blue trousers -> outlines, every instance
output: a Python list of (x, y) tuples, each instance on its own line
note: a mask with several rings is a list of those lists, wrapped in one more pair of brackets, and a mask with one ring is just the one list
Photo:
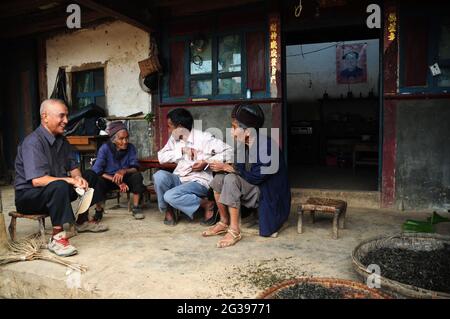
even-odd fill
[(153, 176), (154, 185), (157, 196), (159, 210), (164, 214), (170, 206), (181, 211), (187, 215), (192, 219), (194, 214), (200, 206), (201, 197), (206, 197), (208, 193), (208, 189), (202, 185), (196, 182), (181, 183), (180, 179), (178, 176), (163, 170), (158, 170)]

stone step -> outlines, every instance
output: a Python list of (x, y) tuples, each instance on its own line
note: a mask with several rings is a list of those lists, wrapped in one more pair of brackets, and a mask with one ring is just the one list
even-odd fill
[(346, 201), (349, 207), (367, 208), (376, 209), (380, 209), (380, 192), (374, 191), (353, 191), (322, 189), (315, 189), (291, 188), (292, 198), (292, 203), (297, 204), (304, 203), (310, 197), (319, 197), (342, 200)]

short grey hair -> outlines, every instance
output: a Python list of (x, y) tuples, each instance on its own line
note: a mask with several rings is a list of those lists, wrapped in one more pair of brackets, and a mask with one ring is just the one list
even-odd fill
[(58, 103), (66, 106), (66, 104), (63, 100), (54, 98), (50, 98), (43, 101), (40, 106), (40, 114), (41, 118), (44, 112), (45, 113), (50, 105)]

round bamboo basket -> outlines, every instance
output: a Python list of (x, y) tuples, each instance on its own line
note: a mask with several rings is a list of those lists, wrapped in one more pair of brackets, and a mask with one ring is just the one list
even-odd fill
[[(347, 280), (331, 278), (298, 277), (300, 278), (284, 281), (265, 290), (256, 297), (258, 299), (275, 299), (277, 294), (282, 291), (298, 284), (305, 283), (320, 285), (326, 288), (332, 289), (333, 288), (345, 288), (347, 292), (343, 299), (392, 299), (390, 295), (380, 291), (377, 289), (372, 289), (358, 282)], [(304, 299), (310, 299), (307, 295)]]
[[(363, 265), (361, 261), (363, 257), (373, 250), (383, 248), (398, 248), (414, 250), (432, 250), (441, 248), (444, 244), (450, 244), (450, 237), (436, 234), (422, 233), (404, 233), (389, 237), (383, 236), (376, 237), (364, 241), (355, 247), (352, 253), (352, 261), (353, 267), (358, 274), (366, 281), (368, 277), (372, 273), (367, 270), (367, 266)], [(406, 284), (381, 276), (380, 277), (381, 285), (380, 289), (401, 298), (412, 298), (421, 299), (425, 298), (442, 299), (446, 299), (450, 298), (450, 294), (443, 292), (429, 290)]]

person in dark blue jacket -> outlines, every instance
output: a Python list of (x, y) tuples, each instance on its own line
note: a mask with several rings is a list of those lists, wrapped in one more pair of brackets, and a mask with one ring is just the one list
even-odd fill
[(120, 121), (110, 122), (107, 131), (110, 137), (109, 141), (101, 146), (97, 153), (97, 157), (94, 164), (90, 170), (86, 170), (84, 175), (90, 185), (97, 188), (94, 194), (96, 205), (94, 220), (99, 221), (102, 219), (104, 211), (103, 207), (107, 192), (117, 189), (123, 193), (128, 192), (133, 193), (133, 203), (132, 214), (135, 219), (144, 219), (145, 217), (139, 204), (140, 197), (145, 190), (143, 183), (143, 177), (139, 170), (139, 166), (136, 147), (129, 142), (129, 133), (124, 123)]
[(241, 206), (258, 209), (259, 223), (259, 235), (267, 237), (278, 231), (287, 220), (290, 212), (291, 195), (286, 166), (280, 149), (275, 141), (259, 132), (264, 123), (264, 113), (259, 105), (243, 104), (237, 104), (232, 112), (232, 134), (237, 143), (237, 157), (234, 164), (211, 162), (209, 167), (217, 173), (210, 185), (214, 192), (215, 199), (220, 212), (220, 221), (201, 234), (205, 237), (226, 234), (216, 245), (221, 248), (232, 246), (242, 238), (239, 225), (239, 211)]

